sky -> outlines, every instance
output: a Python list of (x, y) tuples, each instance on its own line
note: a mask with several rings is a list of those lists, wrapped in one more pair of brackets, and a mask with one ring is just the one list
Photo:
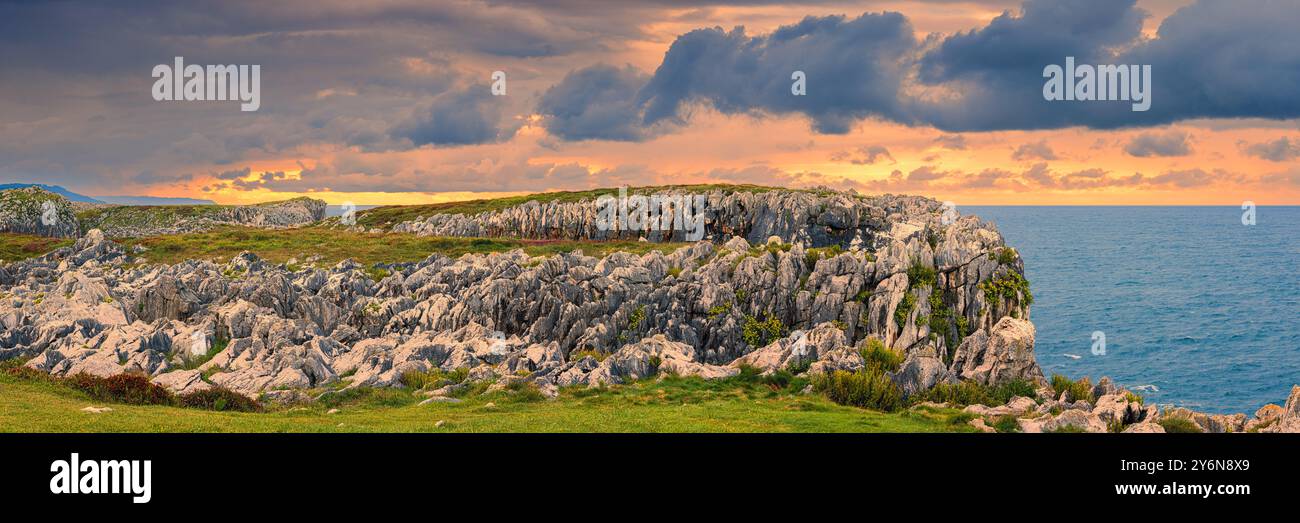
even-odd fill
[[(1106, 0), (762, 1), (449, 0), (439, 1), (16, 2), (0, 0), (0, 181), (57, 184), (83, 194), (206, 198), (222, 203), (250, 203), (307, 195), (335, 204), (413, 204), (554, 190), (683, 183), (744, 183), (923, 195), (966, 205), (1300, 205), (1300, 3), (1293, 0)], [(1068, 55), (1081, 64), (1151, 66), (1150, 110), (1134, 112), (1126, 101), (1048, 101), (1043, 96), (1045, 66), (1063, 64)], [(157, 101), (153, 68), (181, 56), (188, 65), (260, 65), (260, 109), (246, 113), (234, 101)], [(804, 72), (804, 95), (792, 94), (793, 71)], [(492, 94), (496, 71), (505, 72), (504, 97)]]

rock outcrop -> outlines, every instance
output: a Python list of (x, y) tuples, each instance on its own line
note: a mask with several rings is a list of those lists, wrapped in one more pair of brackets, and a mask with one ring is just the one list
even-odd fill
[(70, 203), (62, 196), (37, 187), (26, 187), (0, 191), (0, 232), (6, 232), (55, 237), (76, 237), (79, 231), (77, 219)]
[[(902, 363), (888, 375), (908, 397), (961, 379), (991, 386), (1027, 382), (1041, 390), (1035, 398), (1019, 397), (1004, 405), (971, 407), (980, 416), (1016, 416), (1025, 431), (1134, 429), (1153, 432), (1163, 413), (1134, 401), (1127, 391), (1103, 379), (1088, 398), (1066, 398), (1051, 393), (1033, 356), (1035, 330), (1029, 320), (1031, 300), (1020, 259), (992, 226), (974, 217), (951, 217), (938, 202), (921, 198), (775, 191), (767, 193), (709, 193), (724, 212), (711, 217), (712, 234), (738, 234), (689, 244), (670, 253), (614, 253), (599, 259), (576, 252), (532, 258), (523, 251), (450, 257), (434, 253), (420, 262), (388, 264), (389, 274), (376, 282), (358, 263), (276, 265), (247, 252), (224, 263), (190, 260), (172, 266), (134, 264), (129, 254), (99, 230), (45, 256), (0, 266), (0, 359), (25, 358), (26, 365), (58, 375), (142, 373), (171, 390), (187, 392), (219, 385), (251, 396), (299, 398), (308, 391), (355, 387), (402, 386), (408, 374), (463, 372), (468, 381), (492, 380), (494, 388), (528, 384), (549, 395), (562, 386), (606, 386), (665, 373), (713, 378), (732, 376), (748, 365), (764, 373), (855, 371), (866, 364), (860, 348), (871, 338), (900, 353)], [(1300, 423), (1295, 392), (1286, 407), (1268, 411), (1271, 422), (1188, 414), (1199, 427), (1212, 431), (1287, 430)], [(237, 218), (266, 226), (282, 226), (317, 217), (323, 206), (306, 199), (271, 211), (263, 208)], [(538, 215), (509, 212), (479, 218), (480, 231), (541, 234)], [(417, 233), (475, 232), (433, 228)], [(557, 206), (546, 212), (579, 212), (576, 208)], [(795, 210), (780, 219), (782, 205)]]
[(298, 227), (323, 220), (326, 206), (324, 201), (307, 198), (296, 198), (284, 201), (242, 206), (216, 205), (166, 206), (126, 206), (95, 204), (77, 204), (83, 213), (62, 196), (34, 186), (0, 191), (0, 232), (6, 232), (70, 238), (79, 236), (82, 231), (99, 230), (106, 236), (116, 238), (199, 232), (221, 225), (237, 225), (268, 228)]

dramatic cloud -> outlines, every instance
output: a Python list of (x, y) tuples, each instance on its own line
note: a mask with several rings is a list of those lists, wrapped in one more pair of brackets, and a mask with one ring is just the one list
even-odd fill
[[(1198, 117), (1294, 118), (1300, 111), (1300, 33), (1294, 30), (1300, 11), (1294, 3), (1260, 0), (1237, 2), (1200, 1), (1181, 9), (1162, 23), (1155, 39), (1142, 37), (1142, 23), (1149, 15), (1132, 0), (1027, 0), (1018, 12), (1004, 12), (984, 27), (927, 42), (915, 41), (908, 19), (899, 13), (865, 14), (858, 18), (810, 17), (766, 35), (752, 36), (743, 30), (701, 29), (678, 36), (649, 82), (633, 98), (606, 96), (613, 113), (629, 119), (608, 119), (608, 134), (587, 127), (581, 136), (641, 139), (645, 136), (631, 127), (667, 120), (684, 124), (689, 103), (707, 103), (726, 114), (803, 114), (810, 119), (815, 132), (845, 134), (856, 121), (875, 117), (906, 124), (930, 125), (948, 131), (1029, 130), (1081, 126), (1104, 128), (1156, 125)], [(1067, 56), (1087, 65), (1149, 65), (1151, 69), (1151, 105), (1148, 111), (1133, 111), (1131, 101), (1048, 101), (1042, 97), (1045, 65), (1063, 65)], [(792, 71), (806, 72), (808, 96), (792, 96), (790, 88)], [(564, 85), (566, 92), (596, 91), (608, 77), (592, 76), (593, 86)]]
[(1046, 142), (1044, 139), (1037, 142), (1023, 144), (1016, 148), (1012, 155), (1013, 159), (1022, 161), (1025, 160), (1057, 160), (1058, 156)]
[(472, 85), (460, 90), (445, 93), (435, 98), (429, 108), (414, 119), (397, 126), (393, 131), (393, 135), (410, 140), (414, 145), (462, 145), (494, 142), (510, 136), (500, 127), (504, 104), (501, 98), (492, 95), (489, 86)]
[(1292, 141), (1287, 137), (1281, 137), (1275, 140), (1267, 142), (1248, 144), (1243, 149), (1246, 154), (1263, 159), (1275, 162), (1281, 162), (1288, 161), (1300, 158), (1300, 140)]
[(846, 161), (856, 165), (872, 165), (883, 159), (888, 159), (890, 163), (896, 163), (896, 160), (884, 146), (876, 145), (859, 147), (853, 151), (841, 151), (836, 153), (831, 156), (832, 161), (842, 162)]
[(1133, 138), (1124, 148), (1125, 152), (1136, 157), (1169, 157), (1190, 155), (1191, 151), (1188, 134), (1182, 131), (1172, 130), (1164, 133), (1143, 133)]
[(562, 81), (545, 92), (538, 105), (538, 112), (545, 117), (545, 125), (552, 134), (567, 140), (605, 139), (629, 141), (639, 141), (649, 136), (649, 129), (641, 124), (641, 109), (634, 99), (636, 92), (647, 83), (649, 76), (629, 66), (620, 68), (604, 65), (596, 65), (569, 73)]
[[(577, 123), (580, 137), (623, 137), (637, 140), (645, 135), (633, 126), (647, 127), (665, 122), (685, 124), (690, 103), (706, 103), (724, 114), (803, 114), (810, 117), (817, 132), (839, 134), (848, 132), (852, 123), (872, 115), (895, 120), (907, 118), (900, 110), (898, 88), (905, 72), (902, 61), (916, 46), (911, 25), (898, 13), (866, 14), (852, 20), (842, 16), (810, 17), (764, 36), (749, 36), (741, 26), (728, 32), (720, 28), (699, 29), (676, 38), (655, 73), (636, 92), (625, 88), (640, 80), (636, 73), (599, 68), (576, 72), (549, 94), (542, 107), (561, 135), (572, 134)], [(600, 93), (600, 99), (591, 119), (583, 111), (564, 110), (573, 94)], [(799, 97), (792, 92), (796, 71), (802, 72), (807, 94)], [(592, 127), (593, 123), (604, 123), (605, 131)], [(585, 118), (566, 117), (579, 112)]]
[(963, 150), (967, 148), (965, 137), (962, 135), (943, 135), (934, 139), (934, 142), (943, 148), (955, 150)]

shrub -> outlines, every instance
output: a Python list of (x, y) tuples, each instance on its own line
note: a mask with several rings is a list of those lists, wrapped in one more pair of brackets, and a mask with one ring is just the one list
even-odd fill
[(813, 358), (801, 357), (790, 362), (784, 370), (794, 375), (802, 374), (808, 370), (813, 362)]
[(887, 412), (897, 410), (903, 406), (902, 392), (886, 374), (879, 369), (868, 368), (854, 372), (838, 371), (828, 374), (818, 374), (814, 376), (812, 382), (814, 390), (823, 394), (836, 403), (879, 410)]
[(916, 403), (927, 401), (939, 403), (947, 403), (960, 406), (965, 406), (975, 404), (992, 405), (1004, 405), (1013, 397), (1022, 396), (1031, 398), (1035, 396), (1035, 388), (1030, 382), (1018, 379), (1006, 383), (991, 387), (972, 381), (965, 381), (954, 384), (946, 383), (940, 383), (924, 393), (915, 395), (911, 399)]
[(752, 316), (745, 315), (742, 327), (742, 340), (752, 347), (762, 347), (781, 337), (785, 330), (784, 324), (772, 314), (768, 313), (765, 320), (761, 321)]
[(707, 310), (707, 315), (710, 320), (714, 319), (719, 316), (729, 313), (732, 307), (732, 302), (727, 302), (727, 303), (716, 305)]
[(1060, 374), (1054, 374), (1051, 379), (1051, 386), (1057, 398), (1064, 392), (1068, 392), (1069, 401), (1086, 401), (1090, 403), (1095, 402), (1096, 399), (1093, 394), (1093, 389), (1090, 383), (1085, 378), (1077, 381), (1071, 380)]
[(1009, 271), (1002, 275), (979, 283), (979, 288), (984, 291), (986, 299), (989, 303), (995, 303), (1001, 298), (1009, 300), (1017, 300), (1024, 305), (1032, 305), (1033, 299), (1028, 282), (1020, 273)]
[(510, 397), (513, 402), (533, 402), (545, 400), (546, 398), (539, 388), (535, 383), (521, 380), (517, 380), (506, 385), (506, 389), (512, 393)]
[(147, 377), (135, 374), (119, 374), (105, 378), (83, 373), (79, 373), (66, 379), (66, 383), (96, 399), (120, 403), (142, 405), (166, 405), (172, 403), (173, 395), (165, 388), (150, 382)]
[(807, 386), (810, 380), (808, 378), (797, 376), (788, 366), (787, 368), (778, 370), (766, 376), (761, 377), (762, 382), (774, 390), (786, 390), (790, 392), (796, 392), (800, 391)]
[(996, 260), (999, 264), (1006, 265), (1012, 264), (1018, 259), (1019, 255), (1015, 249), (1008, 247), (1003, 247), (990, 255), (990, 257)]
[(990, 426), (1000, 433), (1008, 433), (1019, 432), (1019, 423), (1016, 416), (1008, 414), (1008, 415), (999, 416), (993, 420)]
[(907, 271), (909, 283), (909, 289), (921, 286), (933, 286), (937, 281), (937, 273), (935, 269), (927, 266), (916, 260)]
[(867, 368), (873, 368), (888, 372), (897, 372), (905, 358), (901, 351), (894, 350), (886, 347), (882, 341), (876, 338), (869, 338), (859, 353), (866, 363)]
[(916, 303), (916, 297), (911, 292), (907, 292), (896, 308), (894, 314), (895, 323), (901, 328), (906, 324), (912, 311), (915, 307)]
[(1190, 419), (1183, 417), (1164, 417), (1157, 422), (1164, 429), (1166, 433), (1202, 433), (1201, 428)]
[(598, 361), (602, 361), (607, 358), (610, 354), (590, 349), (583, 349), (570, 352), (569, 357), (569, 361), (579, 361), (588, 356), (592, 357)]
[(263, 410), (262, 405), (256, 401), (243, 395), (219, 386), (215, 386), (208, 389), (183, 394), (177, 397), (179, 405), (183, 407), (197, 408), (220, 411), (259, 412)]
[(1052, 433), (1084, 433), (1087, 431), (1083, 428), (1075, 425), (1064, 425), (1045, 432)]

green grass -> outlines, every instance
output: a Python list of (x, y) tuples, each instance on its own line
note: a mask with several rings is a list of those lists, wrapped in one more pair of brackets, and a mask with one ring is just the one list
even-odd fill
[(32, 235), (3, 232), (0, 236), (0, 260), (7, 262), (15, 261), (38, 257), (58, 248), (71, 245), (74, 240), (47, 237)]
[[(793, 394), (752, 376), (710, 381), (694, 378), (665, 377), (661, 382), (649, 380), (603, 389), (565, 389), (555, 400), (541, 400), (525, 389), (469, 396), (460, 403), (417, 404), (421, 397), (403, 389), (365, 390), (304, 407), (274, 407), (263, 413), (216, 411), (163, 406), (107, 404), (55, 383), (26, 380), (0, 373), (0, 431), (29, 432), (971, 432), (961, 412), (948, 409), (919, 408), (891, 414), (837, 405), (819, 396)], [(80, 411), (86, 406), (110, 406), (113, 411), (95, 414)], [(325, 413), (330, 408), (340, 409), (335, 415)]]
[(173, 264), (189, 259), (216, 259), (223, 262), (246, 250), (274, 263), (283, 263), (293, 257), (302, 260), (310, 255), (320, 255), (323, 263), (331, 264), (350, 258), (362, 264), (412, 262), (419, 261), (434, 253), (455, 257), (470, 253), (484, 254), (522, 249), (531, 256), (543, 256), (580, 250), (588, 255), (601, 257), (615, 251), (643, 254), (652, 251), (668, 253), (687, 244), (626, 241), (599, 242), (593, 241), (577, 241), (521, 240), (498, 238), (467, 238), (421, 237), (410, 234), (353, 232), (325, 227), (310, 227), (274, 230), (243, 227), (223, 226), (205, 232), (121, 240), (127, 246), (142, 245), (149, 250), (138, 256), (149, 262)]
[[(463, 214), (470, 215), (491, 211), (495, 211), (524, 204), (535, 199), (538, 203), (592, 201), (603, 195), (618, 195), (618, 188), (604, 188), (584, 191), (559, 191), (500, 198), (472, 200), (423, 205), (382, 206), (357, 212), (357, 224), (368, 227), (384, 227), (421, 217), (426, 218), (435, 214)], [(746, 184), (697, 184), (693, 185), (672, 185), (629, 188), (628, 194), (646, 194), (669, 191), (700, 193), (716, 190), (736, 192), (763, 192), (780, 189), (772, 187)]]

